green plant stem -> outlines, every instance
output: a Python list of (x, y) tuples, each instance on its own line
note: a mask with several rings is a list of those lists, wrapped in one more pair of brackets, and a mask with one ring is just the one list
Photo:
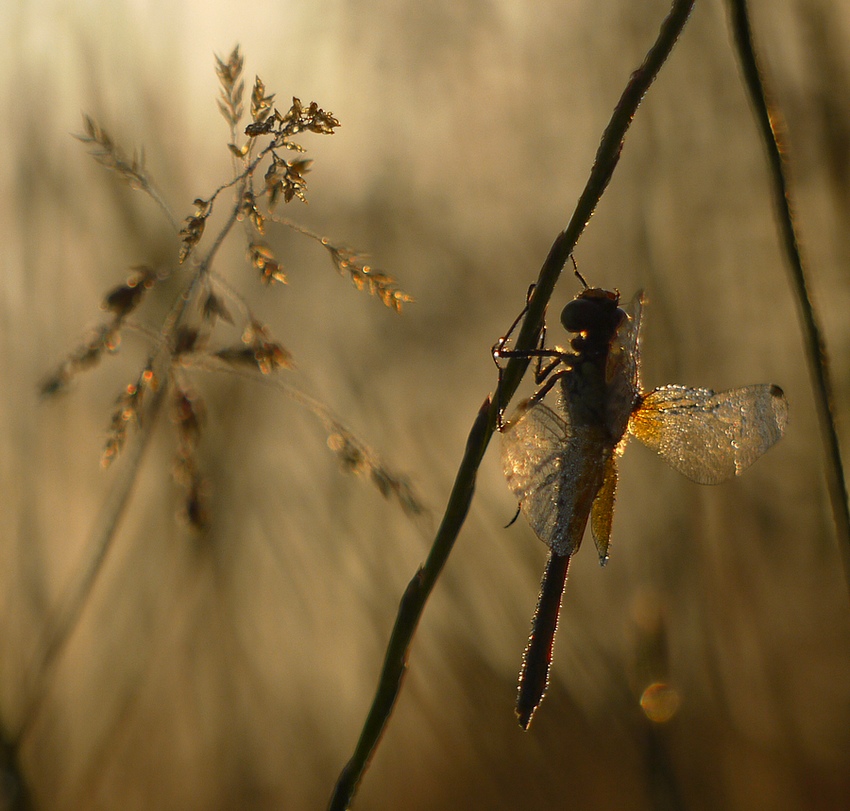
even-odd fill
[[(349, 807), (378, 744), (397, 700), (406, 670), (409, 647), (429, 596), (449, 556), (467, 513), (474, 491), (477, 471), (497, 423), (498, 415), (514, 394), (528, 365), (528, 359), (514, 357), (508, 363), (494, 398), (486, 397), (473, 423), (444, 515), (427, 559), (408, 584), (400, 603), (394, 627), (390, 637), (375, 696), (352, 756), (341, 772), (329, 804), (330, 811), (342, 811)], [(619, 160), (626, 133), (645, 94), (669, 55), (689, 16), (695, 0), (674, 0), (657, 38), (642, 64), (632, 75), (603, 134), (587, 183), (568, 225), (555, 239), (538, 277), (516, 345), (518, 350), (533, 348), (542, 327), (546, 307), (558, 278), (609, 182)]]
[(773, 193), (782, 245), (791, 271), (791, 279), (801, 318), (804, 343), (813, 387), (825, 456), (825, 471), (835, 527), (844, 566), (845, 579), (850, 590), (850, 510), (848, 504), (847, 490), (833, 408), (833, 398), (827, 354), (817, 313), (808, 292), (807, 275), (796, 235), (793, 200), (783, 155), (789, 154), (781, 135), (784, 129), (780, 110), (772, 100), (755, 50), (746, 0), (728, 0), (736, 52), (766, 150)]

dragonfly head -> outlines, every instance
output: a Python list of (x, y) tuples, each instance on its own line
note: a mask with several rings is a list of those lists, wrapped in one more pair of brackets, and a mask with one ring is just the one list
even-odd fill
[(580, 293), (565, 306), (561, 314), (561, 323), (567, 332), (578, 333), (588, 336), (595, 336), (607, 343), (616, 332), (626, 315), (619, 307), (619, 292), (604, 290), (600, 288), (588, 288)]

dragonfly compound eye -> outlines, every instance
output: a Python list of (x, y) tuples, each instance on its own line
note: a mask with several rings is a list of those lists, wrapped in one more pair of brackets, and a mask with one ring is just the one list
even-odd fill
[(564, 308), (561, 314), (561, 322), (564, 328), (568, 332), (578, 333), (590, 331), (599, 321), (601, 314), (599, 304), (592, 300), (584, 298), (576, 298), (568, 303)]
[(605, 340), (616, 332), (626, 315), (624, 311), (618, 307), (616, 299), (587, 296), (587, 291), (584, 296), (578, 297), (567, 304), (564, 308), (561, 315), (561, 322), (566, 331), (576, 333), (588, 333), (596, 335)]

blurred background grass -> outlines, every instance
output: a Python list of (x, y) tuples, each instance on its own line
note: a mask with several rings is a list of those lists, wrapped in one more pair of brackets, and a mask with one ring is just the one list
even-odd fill
[[(88, 111), (127, 149), (144, 145), (148, 166), (180, 216), (227, 177), (230, 165), (212, 58), (242, 44), (248, 81), (258, 72), (284, 108), (290, 95), (318, 102), (343, 122), (335, 137), (305, 142), (315, 162), (307, 208), (295, 202), (284, 212), (312, 229), (366, 250), (417, 299), (399, 318), (337, 276), (321, 249), (295, 234), (278, 232), (272, 241), (291, 278), (288, 288), (261, 288), (236, 237), (216, 263), (297, 358), (287, 381), (322, 399), (415, 484), (434, 514), (413, 523), (366, 485), (341, 473), (312, 417), (274, 392), (239, 379), (194, 376), (209, 411), (202, 453), (215, 492), (211, 533), (197, 540), (175, 520), (180, 498), (169, 478), (173, 438), (165, 420), (145, 460), (132, 505), (19, 759), (38, 807), (54, 809), (254, 809), (323, 807), (366, 713), (399, 597), (429, 546), (476, 410), (496, 379), (488, 349), (517, 313), (555, 234), (567, 221), (619, 91), (653, 39), (668, 3), (496, 0), (234, 3), (16, 0), (0, 9), (3, 108), (0, 372), (6, 396), (0, 403), (0, 718), (13, 731), (36, 681), (39, 645), (88, 558), (94, 525), (121, 465), (103, 473), (98, 459), (115, 395), (138, 374), (145, 345), (128, 334), (120, 353), (80, 378), (69, 396), (41, 404), (35, 386), (97, 317), (97, 303), (134, 263), (160, 264), (176, 255), (175, 239), (153, 205), (95, 164), (71, 137)], [(515, 508), (493, 452), (485, 459), (470, 517), (419, 629), (402, 698), (358, 798), (358, 808), (840, 809), (850, 798), (850, 632), (847, 592), (831, 530), (817, 429), (793, 301), (776, 238), (762, 151), (736, 70), (721, 2), (703, 2), (638, 115), (613, 182), (578, 248), (581, 271), (594, 286), (647, 290), (643, 375), (648, 387), (673, 382), (718, 388), (774, 381), (788, 394), (792, 420), (785, 440), (742, 479), (713, 489), (693, 486), (640, 447), (625, 456), (610, 564), (602, 571), (591, 548), (577, 558), (568, 584), (550, 691), (529, 734), (520, 732), (513, 715), (515, 682), (546, 551), (522, 522), (503, 530)], [(850, 170), (850, 13), (827, 0), (755, 1), (753, 23), (788, 126), (801, 234), (830, 348), (842, 438), (847, 442)], [(682, 703), (672, 721), (653, 728), (637, 701), (656, 679), (673, 683)], [(552, 312), (575, 294), (578, 284), (564, 276)]]

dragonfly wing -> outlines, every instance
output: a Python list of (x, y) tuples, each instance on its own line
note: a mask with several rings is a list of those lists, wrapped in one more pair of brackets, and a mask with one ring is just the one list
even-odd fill
[(788, 407), (784, 394), (779, 387), (765, 384), (719, 392), (676, 386), (661, 387), (645, 395), (639, 407), (633, 412), (629, 425), (630, 432), (642, 442), (655, 451), (675, 469), (694, 481), (705, 484), (715, 484), (741, 473), (782, 437), (787, 423)]
[(597, 494), (592, 506), (591, 517), (591, 527), (601, 566), (607, 562), (618, 478), (618, 473), (616, 455), (612, 454), (606, 462), (603, 483)]
[(606, 364), (606, 422), (611, 436), (618, 440), (625, 433), (631, 412), (640, 392), (640, 334), (643, 299), (643, 291), (638, 291), (630, 303), (623, 308), (627, 316), (618, 329), (611, 343)]
[(558, 555), (571, 555), (579, 548), (591, 505), (601, 482), (601, 462), (598, 448), (586, 432), (573, 430), (569, 424), (565, 412), (561, 416), (544, 404), (532, 398), (521, 403), (502, 433), (502, 464), (509, 487), (520, 502), (521, 511), (537, 535)]

